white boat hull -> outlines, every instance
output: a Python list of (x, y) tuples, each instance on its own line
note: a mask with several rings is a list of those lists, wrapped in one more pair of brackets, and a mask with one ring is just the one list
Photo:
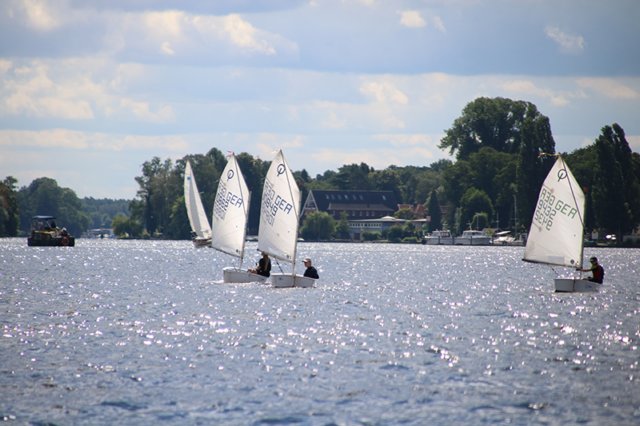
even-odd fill
[(428, 245), (451, 245), (454, 243), (453, 238), (449, 237), (429, 237), (425, 238), (425, 244)]
[(260, 282), (264, 282), (269, 278), (264, 276), (256, 274), (234, 267), (227, 267), (223, 269), (223, 279), (224, 283), (239, 283)]
[(555, 292), (597, 292), (600, 285), (598, 283), (584, 279), (564, 278), (557, 278), (554, 280), (555, 288)]
[(297, 287), (306, 288), (313, 287), (315, 283), (316, 279), (299, 275), (285, 274), (275, 273), (277, 274), (271, 274), (271, 280), (273, 288), (286, 288)]
[(455, 237), (455, 245), (463, 245), (482, 246), (491, 245), (491, 241), (490, 237), (475, 237), (471, 238), (463, 237)]

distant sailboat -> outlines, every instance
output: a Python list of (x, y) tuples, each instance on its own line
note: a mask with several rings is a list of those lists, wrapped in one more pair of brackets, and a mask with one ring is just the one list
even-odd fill
[[(558, 155), (555, 163), (546, 178), (542, 186), (527, 239), (523, 260), (531, 262), (582, 269), (584, 234), (584, 211), (585, 199), (584, 194), (562, 157)], [(584, 292), (597, 291), (599, 284), (585, 279), (572, 277), (554, 279), (555, 288), (556, 292)]]
[(224, 282), (235, 283), (265, 281), (267, 277), (252, 273), (242, 269), (244, 253), (246, 230), (246, 225), (248, 218), (250, 194), (244, 178), (235, 156), (231, 153), (226, 166), (221, 175), (213, 207), (212, 224), (212, 235), (211, 244), (213, 248), (230, 255), (239, 258), (239, 267), (227, 267), (223, 269), (223, 276)]
[(211, 227), (204, 209), (202, 203), (194, 175), (189, 161), (187, 160), (185, 168), (184, 181), (184, 195), (187, 212), (192, 232), (194, 236), (192, 240), (196, 247), (201, 247), (210, 246), (211, 240)]
[(271, 273), (271, 281), (274, 287), (312, 287), (316, 280), (311, 278), (295, 274), (295, 265), (298, 236), (299, 215), (301, 202), (301, 193), (296, 183), (293, 175), (280, 149), (273, 160), (265, 178), (261, 206), (260, 222), (258, 240), (258, 250), (266, 253), (272, 257), (291, 264), (292, 273)]

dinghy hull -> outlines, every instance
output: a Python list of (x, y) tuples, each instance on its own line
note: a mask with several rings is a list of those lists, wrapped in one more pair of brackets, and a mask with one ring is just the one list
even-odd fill
[(555, 288), (555, 292), (597, 292), (600, 285), (598, 283), (583, 279), (565, 278), (557, 278), (554, 280)]
[(264, 276), (256, 274), (234, 267), (227, 267), (223, 269), (223, 279), (224, 283), (239, 283), (260, 282), (264, 282), (269, 278)]
[(299, 275), (285, 274), (272, 274), (271, 277), (272, 286), (275, 288), (289, 288), (293, 287), (308, 288), (314, 286), (316, 280), (312, 278)]

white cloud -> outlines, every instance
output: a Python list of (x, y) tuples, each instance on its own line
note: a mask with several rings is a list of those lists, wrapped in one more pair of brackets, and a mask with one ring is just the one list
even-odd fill
[(172, 48), (171, 43), (167, 42), (163, 42), (161, 47), (161, 51), (165, 54), (169, 56), (173, 56), (176, 53), (174, 49)]
[(116, 19), (109, 20), (109, 30), (104, 39), (108, 50), (115, 53), (131, 55), (145, 59), (150, 55), (157, 54), (171, 57), (175, 60), (182, 60), (191, 58), (198, 63), (208, 62), (212, 59), (216, 62), (237, 54), (248, 55), (272, 56), (281, 53), (297, 52), (297, 45), (276, 34), (259, 29), (239, 14), (231, 14), (223, 16), (193, 14), (183, 11), (165, 10), (125, 14)]
[[(69, 119), (89, 119), (94, 117), (93, 109), (89, 101), (79, 96), (83, 88), (82, 81), (67, 81), (59, 83), (54, 82), (49, 76), (50, 70), (48, 66), (41, 62), (35, 62), (27, 66), (16, 67), (12, 76), (5, 76), (4, 87), (0, 89), (3, 99), (0, 103), (0, 110), (11, 115), (24, 115), (32, 117), (47, 117)], [(9, 73), (12, 69), (7, 69), (4, 73)]]
[(424, 17), (420, 11), (414, 10), (399, 11), (401, 25), (410, 28), (424, 28), (428, 26), (431, 26), (440, 32), (445, 33), (446, 29), (443, 21), (441, 17), (436, 15)]
[(360, 87), (360, 92), (368, 97), (372, 98), (374, 102), (385, 104), (391, 103), (392, 104), (399, 104), (403, 105), (407, 104), (409, 99), (407, 95), (396, 87), (389, 81), (369, 81), (363, 83)]
[(421, 28), (426, 26), (426, 22), (423, 18), (419, 11), (413, 10), (409, 10), (407, 11), (403, 11), (399, 12), (400, 16), (400, 23), (404, 26), (411, 28)]
[(549, 26), (545, 28), (545, 35), (552, 40), (564, 51), (572, 53), (578, 53), (583, 51), (585, 46), (585, 42), (583, 37), (578, 35), (567, 34), (557, 27)]
[[(161, 123), (172, 122), (175, 118), (174, 108), (166, 102), (153, 102), (152, 100), (120, 95), (135, 84), (144, 82), (143, 78), (148, 75), (143, 67), (134, 65), (113, 67), (112, 64), (91, 58), (44, 62), (36, 61), (7, 68), (4, 72), (3, 85), (0, 85), (0, 112), (8, 115), (49, 119), (54, 118), (74, 120), (91, 120), (101, 114), (107, 117), (119, 117), (153, 123)], [(108, 77), (103, 80), (102, 72)]]
[(39, 131), (0, 130), (0, 146), (9, 147), (35, 147), (41, 149), (50, 149), (59, 151), (70, 150), (83, 150), (100, 151), (147, 150), (152, 149), (157, 151), (178, 152), (185, 152), (188, 146), (184, 136), (139, 136), (84, 132), (58, 128)]
[(3, 59), (0, 59), (0, 73), (4, 74), (12, 68), (13, 64), (11, 61)]
[(569, 102), (569, 95), (557, 93), (549, 89), (538, 88), (531, 80), (508, 80), (503, 83), (503, 88), (507, 91), (514, 94), (530, 96), (534, 96), (548, 100), (555, 106), (561, 107), (567, 105)]
[(175, 115), (172, 107), (168, 105), (162, 105), (158, 107), (153, 111), (149, 102), (138, 101), (128, 98), (122, 98), (120, 104), (124, 110), (128, 110), (136, 117), (144, 121), (155, 123), (161, 123), (171, 121), (175, 118)]
[(224, 18), (224, 30), (233, 44), (239, 47), (269, 55), (273, 55), (277, 52), (274, 47), (270, 45), (268, 41), (259, 37), (259, 33), (255, 27), (238, 15), (230, 15)]
[[(23, 0), (11, 2), (14, 18), (18, 18), (23, 19), (26, 25), (38, 31), (49, 31), (57, 28), (62, 25), (61, 19), (63, 15), (60, 14), (64, 8), (55, 8), (50, 2), (43, 0)], [(63, 4), (67, 2), (60, 2)]]
[(447, 32), (446, 31), (446, 28), (442, 19), (438, 16), (435, 16), (431, 18), (431, 24), (439, 31), (443, 33)]
[(339, 129), (347, 127), (347, 121), (343, 117), (339, 117), (336, 111), (330, 111), (326, 120), (322, 123), (323, 127), (331, 129)]
[(632, 100), (640, 99), (640, 92), (620, 82), (610, 78), (581, 78), (577, 80), (577, 84), (582, 88), (591, 90), (601, 95), (611, 99)]

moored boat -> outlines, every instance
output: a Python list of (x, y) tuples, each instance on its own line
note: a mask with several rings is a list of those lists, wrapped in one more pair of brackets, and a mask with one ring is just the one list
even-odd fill
[(488, 235), (481, 231), (475, 230), (464, 230), (461, 236), (455, 237), (455, 245), (491, 245), (491, 239)]
[(454, 243), (454, 239), (453, 236), (449, 230), (436, 230), (425, 236), (423, 242), (427, 245), (450, 245)]

